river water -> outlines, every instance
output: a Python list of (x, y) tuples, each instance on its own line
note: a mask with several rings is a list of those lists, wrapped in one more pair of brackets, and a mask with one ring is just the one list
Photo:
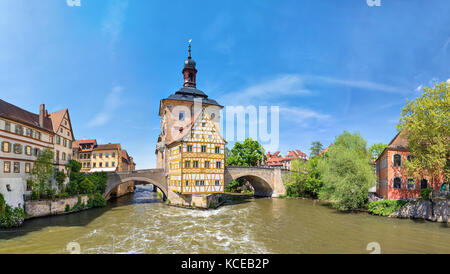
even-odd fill
[(368, 244), (372, 242), (379, 244), (381, 253), (450, 253), (450, 230), (447, 224), (379, 217), (361, 213), (343, 214), (317, 202), (308, 200), (286, 199), (252, 199), (235, 204), (225, 205), (216, 210), (202, 211), (165, 206), (148, 187), (138, 187), (134, 195), (128, 195), (109, 203), (107, 207), (66, 215), (28, 220), (22, 228), (14, 230), (0, 230), (0, 253), (69, 253), (66, 245), (79, 245), (81, 253), (371, 253), (366, 250)]

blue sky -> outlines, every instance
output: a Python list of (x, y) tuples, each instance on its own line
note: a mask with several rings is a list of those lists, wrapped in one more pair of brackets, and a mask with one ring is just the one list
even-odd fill
[(39, 103), (45, 103), (50, 112), (68, 107), (77, 139), (94, 138), (103, 143), (119, 142), (134, 156), (139, 168), (155, 167), (155, 142), (160, 131), (158, 111), (159, 101), (178, 90), (182, 84), (181, 69), (187, 54), (187, 41), (192, 38), (193, 57), (197, 62), (199, 88), (224, 105), (280, 106), (280, 149), (284, 154), (290, 149), (300, 149), (309, 154), (310, 143), (317, 140), (328, 146), (343, 130), (360, 132), (370, 144), (377, 142), (388, 143), (396, 133), (395, 125), (406, 99), (414, 99), (420, 92), (420, 87), (450, 79), (450, 1), (381, 0), (381, 7), (368, 7), (366, 0), (280, 1), (251, 0), (241, 1), (218, 1), (80, 0), (80, 6), (71, 6), (64, 0), (29, 1), (23, 0), (0, 0), (0, 98), (28, 110), (38, 112)]

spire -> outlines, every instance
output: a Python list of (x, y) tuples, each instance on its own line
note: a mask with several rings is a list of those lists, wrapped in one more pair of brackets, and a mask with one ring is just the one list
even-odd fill
[(192, 39), (189, 40), (188, 52), (189, 54), (188, 55), (188, 59), (191, 59), (191, 45)]
[(195, 67), (196, 63), (193, 59), (192, 61), (191, 52), (191, 45), (192, 39), (189, 40), (188, 53), (188, 59), (185, 61), (184, 66), (182, 73), (184, 77), (184, 82), (183, 86), (186, 87), (196, 87), (196, 75), (197, 71)]

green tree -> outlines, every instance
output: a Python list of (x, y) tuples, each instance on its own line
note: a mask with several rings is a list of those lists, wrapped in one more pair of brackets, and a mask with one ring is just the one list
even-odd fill
[(417, 177), (430, 176), (432, 188), (438, 182), (438, 178), (443, 173), (448, 182), (450, 178), (448, 160), (450, 157), (450, 95), (449, 96), (450, 86), (448, 82), (437, 84), (432, 88), (424, 87), (422, 95), (415, 100), (411, 101), (407, 100), (406, 106), (403, 107), (400, 120), (397, 126), (398, 131), (406, 136), (408, 143), (408, 149), (414, 157), (409, 161), (404, 162), (409, 176)]
[(378, 158), (387, 146), (387, 144), (379, 143), (375, 143), (369, 147), (369, 151), (372, 155), (372, 159), (375, 160)]
[(93, 182), (87, 178), (86, 178), (80, 182), (79, 185), (79, 192), (82, 194), (90, 194), (94, 192), (95, 186)]
[(319, 193), (319, 199), (331, 201), (333, 207), (343, 211), (350, 210), (362, 207), (367, 200), (369, 187), (372, 187), (375, 181), (375, 176), (370, 164), (371, 160), (371, 156), (366, 147), (366, 142), (359, 133), (354, 134), (345, 131), (336, 138), (335, 145), (330, 147), (328, 152), (328, 156), (321, 166), (323, 185)]
[(40, 151), (38, 156), (31, 171), (31, 173), (33, 180), (33, 187), (37, 187), (39, 188), (34, 190), (39, 193), (43, 193), (48, 187), (52, 187), (51, 186), (50, 178), (51, 179), (55, 172), (53, 161), (54, 159), (54, 154), (53, 150), (49, 149), (44, 149)]
[(64, 192), (64, 181), (66, 180), (67, 176), (63, 171), (57, 171), (55, 175), (55, 179), (57, 183), (59, 191), (62, 192)]
[(307, 196), (305, 197), (317, 198), (319, 192), (322, 187), (322, 177), (321, 172), (319, 166), (320, 161), (322, 161), (320, 157), (313, 157), (306, 162), (302, 160), (298, 159), (292, 160), (291, 165), (291, 171), (294, 171), (288, 175), (287, 183), (286, 184), (287, 196), (292, 197)]
[(319, 154), (323, 149), (323, 145), (318, 141), (314, 141), (316, 142), (312, 142), (310, 150), (311, 150), (311, 154), (310, 155), (311, 158)]
[(227, 165), (238, 166), (257, 166), (259, 161), (265, 158), (264, 149), (262, 145), (256, 140), (250, 138), (246, 138), (243, 143), (237, 142), (234, 145), (231, 151), (230, 155), (226, 160)]

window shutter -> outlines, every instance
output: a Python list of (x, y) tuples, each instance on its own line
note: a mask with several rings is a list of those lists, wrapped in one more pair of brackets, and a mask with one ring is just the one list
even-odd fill
[(11, 152), (12, 146), (12, 144), (10, 143), (8, 143), (8, 152)]
[(4, 150), (4, 143), (6, 142), (1, 142), (1, 151), (3, 152), (7, 152), (5, 151)]

